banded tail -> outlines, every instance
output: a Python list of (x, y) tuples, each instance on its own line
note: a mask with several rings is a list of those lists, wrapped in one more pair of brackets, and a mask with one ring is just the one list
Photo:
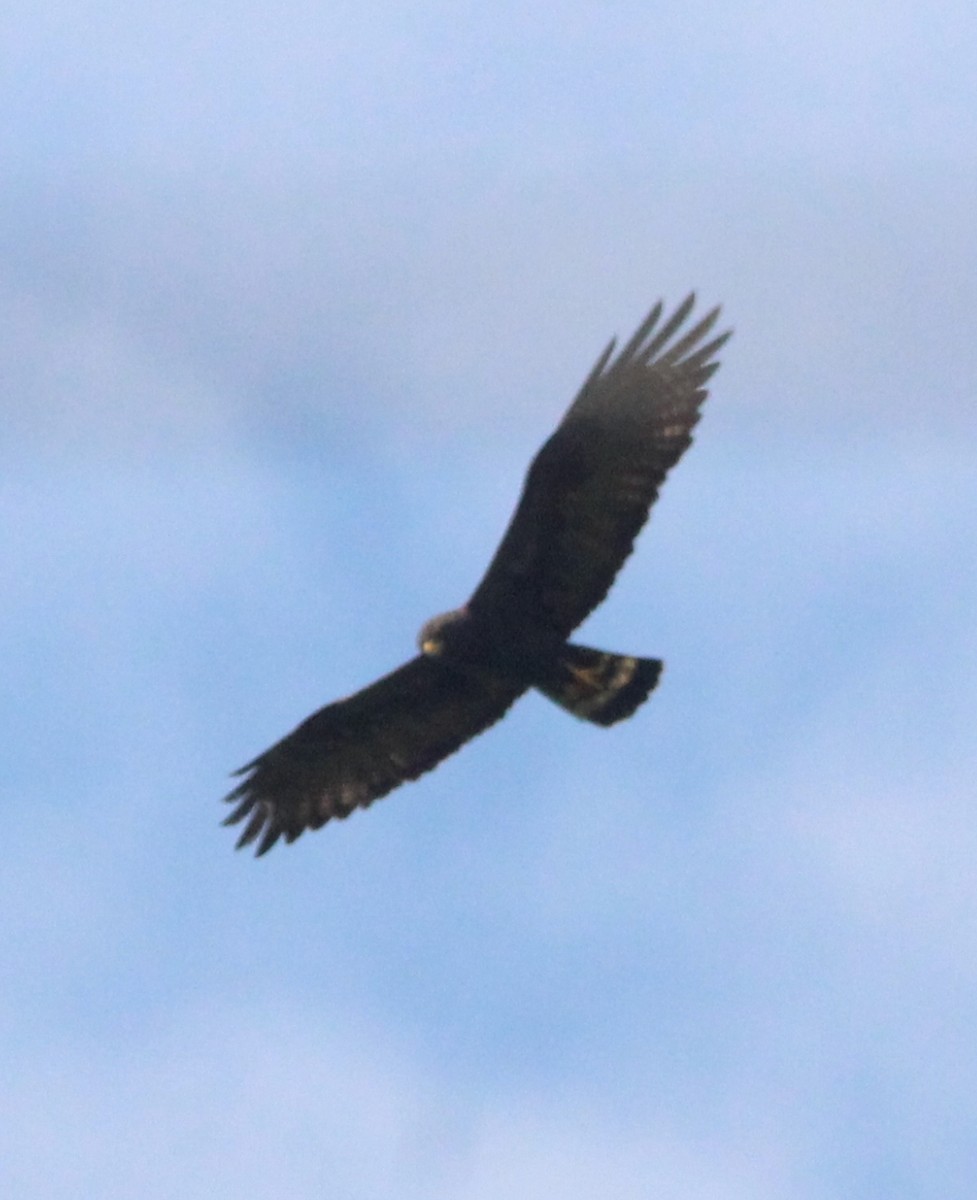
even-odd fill
[(579, 718), (604, 726), (608, 726), (631, 715), (646, 699), (657, 683), (663, 667), (662, 660), (614, 654), (578, 645), (567, 643), (552, 668), (549, 676), (534, 685), (546, 696)]

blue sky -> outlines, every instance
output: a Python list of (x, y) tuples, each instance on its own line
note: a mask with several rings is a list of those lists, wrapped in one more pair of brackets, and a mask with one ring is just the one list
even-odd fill
[[(503, 4), (49, 5), (10, 3), (0, 24), (0, 380), (0, 510), (4, 861), (0, 874), (0, 1186), (19, 1197), (485, 1200), (498, 1196), (686, 1200), (971, 1197), (977, 1172), (977, 957), (975, 423), (977, 367), (977, 17), (971, 4)], [(228, 774), (320, 705), (369, 681), (410, 654), (421, 621), (467, 597), (502, 533), (526, 467), (612, 332), (626, 335), (660, 294), (675, 303), (693, 285), (736, 326), (702, 424), (611, 597), (583, 630), (588, 643), (666, 658), (662, 687), (632, 721), (602, 732), (531, 696), (466, 751), (368, 811), (253, 862), (218, 824)]]

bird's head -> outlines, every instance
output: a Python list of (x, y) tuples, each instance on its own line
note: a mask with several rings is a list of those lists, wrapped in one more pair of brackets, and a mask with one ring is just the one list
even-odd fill
[(418, 637), (418, 648), (427, 656), (436, 657), (450, 651), (452, 646), (458, 639), (458, 635), (468, 621), (468, 614), (466, 609), (457, 609), (437, 616), (426, 622), (420, 631)]

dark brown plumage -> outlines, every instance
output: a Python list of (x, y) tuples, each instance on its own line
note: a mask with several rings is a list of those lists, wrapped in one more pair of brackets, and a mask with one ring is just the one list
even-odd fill
[(237, 773), (245, 777), (226, 799), (236, 805), (225, 824), (246, 821), (237, 846), (257, 842), (257, 853), (373, 802), (401, 783), (418, 777), (500, 718), (522, 693), (533, 686), (578, 717), (606, 726), (631, 715), (655, 687), (662, 667), (660, 660), (614, 654), (568, 643), (568, 636), (604, 598), (645, 522), (667, 472), (689, 445), (709, 379), (719, 366), (714, 357), (730, 333), (708, 339), (719, 315), (718, 307), (680, 336), (695, 301), (691, 295), (660, 327), (660, 302), (614, 359), (615, 341), (604, 351), (557, 429), (538, 452), (528, 472), (521, 499), (489, 568), (465, 607), (428, 621), (418, 637), (421, 654), (360, 692), (325, 707)]

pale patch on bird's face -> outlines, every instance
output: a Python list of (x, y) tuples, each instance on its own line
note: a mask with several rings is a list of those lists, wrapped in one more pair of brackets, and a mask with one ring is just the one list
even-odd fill
[(426, 622), (418, 634), (417, 644), (422, 653), (431, 657), (438, 657), (445, 653), (446, 643), (450, 642), (453, 630), (467, 622), (468, 616), (464, 609), (460, 609), (441, 614)]

